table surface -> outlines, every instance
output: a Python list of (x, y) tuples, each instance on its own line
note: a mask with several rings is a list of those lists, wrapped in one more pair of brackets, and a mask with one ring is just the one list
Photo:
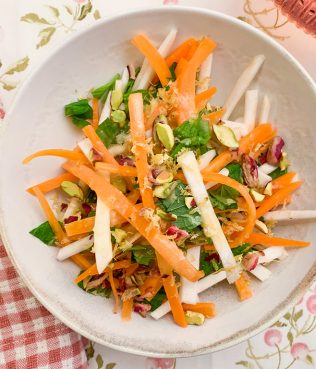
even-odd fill
[[(79, 29), (85, 27), (101, 18), (108, 17), (115, 12), (127, 10), (143, 6), (184, 5), (203, 7), (231, 15), (249, 23), (265, 32), (283, 45), (301, 62), (314, 79), (316, 79), (316, 40), (305, 34), (287, 21), (285, 17), (277, 10), (271, 0), (152, 0), (148, 3), (144, 0), (117, 0), (113, 1), (95, 0), (30, 0), (26, 1), (12, 0), (1, 0), (0, 5), (0, 123), (13, 100), (19, 86), (30, 70), (40, 63), (60, 41), (68, 37)], [(311, 367), (316, 359), (316, 283), (314, 283), (299, 303), (272, 327), (249, 340), (229, 349), (214, 354), (186, 359), (151, 359), (122, 353), (91, 343), (87, 350), (89, 361), (89, 368), (170, 369), (174, 368), (181, 369), (231, 369), (235, 368), (262, 369), (284, 369), (291, 368), (302, 369)], [(76, 20), (78, 14), (82, 15), (80, 20)]]

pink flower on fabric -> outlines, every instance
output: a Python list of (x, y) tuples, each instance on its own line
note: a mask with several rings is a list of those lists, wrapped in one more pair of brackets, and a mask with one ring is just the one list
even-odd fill
[(306, 306), (308, 311), (312, 314), (316, 314), (316, 294), (312, 294), (314, 295), (309, 296), (308, 300), (307, 298)]
[(175, 363), (175, 359), (171, 359), (153, 358), (147, 358), (146, 361), (146, 369), (169, 369), (173, 368)]
[(291, 353), (294, 359), (299, 360), (304, 360), (308, 354), (309, 353), (309, 349), (307, 345), (304, 343), (297, 342), (299, 343), (294, 343), (291, 347)]
[(1, 99), (0, 100), (0, 119), (3, 119), (5, 116), (5, 110), (3, 109), (3, 105)]
[(282, 339), (282, 335), (280, 331), (276, 329), (270, 329), (266, 331), (264, 335), (264, 340), (266, 344), (267, 345), (272, 347), (273, 346), (280, 344)]
[(88, 0), (74, 0), (76, 3), (81, 4), (86, 2)]
[(180, 0), (164, 0), (163, 3), (165, 5), (177, 5), (179, 1)]

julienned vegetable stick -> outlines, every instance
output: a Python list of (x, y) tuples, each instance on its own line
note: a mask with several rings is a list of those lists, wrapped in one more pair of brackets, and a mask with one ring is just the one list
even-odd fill
[(243, 122), (246, 128), (247, 132), (247, 133), (253, 130), (255, 126), (256, 122), (257, 111), (258, 99), (258, 90), (247, 90), (245, 94), (245, 106)]
[[(196, 304), (199, 300), (197, 290), (197, 282), (191, 282), (181, 277), (180, 284), (181, 282), (180, 293), (180, 298), (182, 303), (192, 304)], [(186, 257), (188, 261), (192, 263), (192, 264), (195, 268), (199, 269), (200, 259), (200, 246), (194, 246), (196, 247), (189, 248), (187, 251)]]
[(274, 260), (277, 259), (284, 259), (288, 255), (284, 247), (270, 247), (263, 250), (264, 255), (259, 255), (259, 264), (269, 263)]
[(49, 149), (45, 150), (41, 150), (25, 158), (22, 162), (23, 164), (27, 164), (35, 158), (41, 157), (44, 156), (53, 156), (65, 158), (72, 160), (77, 160), (81, 161), (86, 162), (86, 158), (79, 152), (74, 151), (70, 150), (58, 149)]
[(235, 282), (235, 286), (240, 300), (243, 301), (252, 297), (253, 295), (250, 285), (250, 280), (246, 272), (242, 272), (240, 275), (240, 277)]
[(262, 172), (266, 174), (269, 174), (278, 168), (278, 166), (273, 165), (266, 163), (265, 163), (258, 168), (261, 172)]
[(259, 233), (254, 233), (250, 235), (250, 237), (246, 241), (252, 244), (260, 244), (266, 246), (275, 246), (294, 247), (305, 247), (310, 245), (310, 242), (303, 241), (290, 239), (285, 238), (273, 237)]
[(130, 222), (139, 233), (148, 240), (148, 241), (163, 258), (170, 263), (170, 264), (177, 273), (194, 282), (203, 276), (203, 272), (196, 270), (185, 258), (183, 253), (174, 242), (170, 240), (167, 236), (163, 235), (159, 229), (153, 226), (153, 224), (142, 216), (140, 216), (136, 206), (131, 204), (125, 196), (117, 189), (109, 183), (108, 183), (99, 175), (91, 169), (84, 165), (74, 162), (67, 162), (63, 165), (65, 169), (83, 181), (102, 198), (111, 209), (116, 211), (123, 216), (126, 220)]
[[(205, 185), (205, 186), (207, 190), (213, 187), (218, 183), (215, 182), (207, 182)], [(219, 173), (220, 174), (227, 177), (229, 174), (229, 170), (227, 168), (223, 168)]]
[(100, 124), (110, 116), (111, 112), (111, 102), (112, 92), (111, 90), (108, 94), (102, 110), (100, 116), (99, 120), (99, 124)]
[(93, 157), (92, 152), (93, 146), (89, 138), (85, 138), (81, 140), (80, 140), (77, 144), (80, 149), (82, 152), (90, 162), (93, 162)]
[(169, 275), (168, 277), (164, 278), (163, 279), (163, 283), (164, 289), (166, 293), (173, 317), (175, 321), (178, 325), (182, 327), (186, 327), (187, 323), (185, 318), (185, 314), (179, 297), (177, 285), (176, 284), (174, 275)]
[(167, 84), (171, 75), (168, 67), (164, 59), (168, 54), (174, 42), (177, 33), (177, 29), (172, 29), (169, 33), (166, 38), (161, 45), (157, 51), (150, 41), (143, 35), (138, 35), (132, 38), (132, 44), (138, 48), (146, 58), (148, 62), (147, 66), (145, 63), (144, 63), (141, 69), (140, 80), (135, 82), (136, 86), (134, 85), (133, 89), (135, 90), (148, 88), (150, 82), (156, 73), (163, 86)]
[(121, 78), (121, 87), (122, 93), (124, 93), (127, 87), (129, 79), (129, 72), (128, 67), (125, 67), (122, 73)]
[(251, 270), (250, 273), (263, 282), (269, 278), (272, 274), (272, 273), (270, 270), (263, 266), (259, 264), (258, 264), (255, 269)]
[(57, 260), (62, 261), (92, 247), (94, 242), (93, 237), (90, 235), (79, 240), (69, 244), (65, 246), (59, 250), (57, 256)]
[(96, 129), (98, 127), (99, 121), (99, 106), (98, 99), (97, 99), (93, 97), (92, 102), (93, 115), (92, 120), (92, 126)]
[(199, 165), (199, 169), (202, 170), (207, 167), (212, 160), (213, 160), (216, 155), (216, 150), (212, 149), (213, 150), (210, 150), (201, 155), (198, 160)]
[(267, 95), (264, 95), (258, 119), (259, 124), (260, 123), (265, 123), (269, 121), (270, 105), (270, 101)]
[(265, 55), (256, 55), (252, 60), (243, 72), (237, 81), (230, 94), (224, 106), (225, 110), (223, 117), (223, 119), (228, 119), (239, 101), (258, 72), (263, 63), (265, 59)]
[[(95, 221), (93, 230), (94, 236), (94, 246), (95, 256), (98, 273), (101, 274), (111, 261), (113, 257), (112, 244), (111, 240), (110, 217), (110, 209), (107, 205), (102, 199), (98, 197), (96, 207)], [(104, 171), (96, 170), (103, 176), (106, 181), (109, 181), (109, 174)]]
[(223, 120), (224, 125), (229, 128), (232, 129), (235, 135), (237, 140), (240, 140), (242, 137), (246, 136), (248, 132), (246, 127), (244, 123), (240, 122), (227, 120)]
[[(36, 186), (38, 188), (42, 191), (40, 192), (46, 193), (58, 188), (63, 181), (75, 181), (76, 177), (69, 173), (64, 173), (60, 175), (38, 184)], [(34, 193), (33, 189), (35, 186), (31, 187), (26, 190), (33, 195), (34, 195)]]
[(277, 211), (272, 211), (265, 214), (264, 217), (265, 220), (271, 220), (281, 222), (286, 221), (305, 220), (309, 220), (316, 219), (316, 210), (281, 210)]
[(227, 271), (227, 278), (230, 284), (231, 283), (235, 282), (239, 277), (240, 270), (236, 262), (232, 252), (210, 201), (199, 169), (197, 161), (193, 152), (189, 151), (178, 157), (178, 162), (182, 169), (193, 196), (196, 202), (201, 215), (204, 234), (212, 239), (214, 245), (219, 255), (224, 267)]
[[(145, 59), (143, 63), (140, 71), (135, 81), (133, 88), (133, 90), (146, 89), (149, 87), (150, 83), (153, 78), (155, 74), (155, 73), (153, 69), (150, 65), (147, 59)], [(158, 51), (162, 57), (166, 57), (170, 51), (172, 47), (177, 33), (177, 29), (172, 29), (166, 37), (158, 49)], [(168, 63), (167, 64), (169, 67)]]
[(213, 58), (213, 54), (210, 54), (204, 61), (201, 65), (199, 74), (198, 79), (198, 85), (196, 91), (197, 95), (198, 94), (208, 89), (211, 75), (212, 66)]

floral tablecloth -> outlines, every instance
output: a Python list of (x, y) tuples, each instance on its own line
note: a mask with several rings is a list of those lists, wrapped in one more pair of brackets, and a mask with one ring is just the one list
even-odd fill
[[(291, 25), (275, 7), (271, 0), (152, 0), (148, 3), (144, 0), (33, 0), (24, 1), (14, 0), (0, 0), (0, 123), (13, 100), (18, 87), (31, 69), (44, 59), (54, 47), (77, 30), (116, 12), (144, 6), (185, 5), (204, 7), (229, 14), (249, 23), (265, 32), (285, 46), (305, 67), (316, 80), (316, 40)], [(86, 350), (90, 368), (167, 369), (176, 368), (181, 369), (230, 369), (234, 368), (263, 369), (283, 369), (292, 368), (301, 369), (312, 367), (316, 361), (316, 283), (309, 289), (302, 300), (290, 311), (270, 328), (253, 338), (230, 349), (209, 355), (187, 359), (158, 359), (139, 357), (111, 350), (91, 342)]]

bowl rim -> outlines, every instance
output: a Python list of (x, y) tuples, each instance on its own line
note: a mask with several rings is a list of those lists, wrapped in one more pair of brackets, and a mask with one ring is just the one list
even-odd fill
[[(2, 241), (7, 253), (17, 272), (26, 286), (41, 304), (53, 315), (71, 329), (94, 342), (98, 343), (112, 349), (131, 354), (152, 357), (170, 358), (173, 357), (189, 357), (223, 350), (238, 344), (256, 335), (270, 326), (293, 306), (303, 295), (313, 280), (316, 275), (316, 260), (315, 262), (299, 285), (297, 285), (290, 295), (273, 309), (265, 318), (250, 326), (218, 342), (214, 345), (207, 345), (191, 351), (169, 353), (148, 351), (134, 346), (124, 347), (102, 339), (95, 336), (64, 316), (61, 310), (52, 306), (30, 281), (26, 273), (20, 268), (18, 260), (12, 252), (4, 224), (4, 216), (1, 201), (0, 202), (0, 234)], [(0, 153), (4, 139), (5, 132), (11, 117), (29, 84), (40, 70), (45, 67), (46, 62), (50, 60), (75, 40), (81, 37), (82, 34), (90, 32), (94, 29), (115, 21), (131, 16), (141, 14), (144, 16), (148, 13), (164, 13), (168, 12), (175, 13), (188, 13), (206, 15), (220, 19), (244, 29), (248, 32), (253, 33), (264, 40), (279, 51), (295, 68), (299, 72), (301, 76), (316, 94), (316, 85), (312, 78), (301, 64), (281, 45), (263, 32), (248, 24), (232, 16), (216, 11), (204, 8), (200, 8), (191, 6), (178, 6), (168, 5), (170, 6), (138, 7), (131, 10), (114, 12), (107, 18), (98, 21), (79, 30), (74, 34), (64, 40), (58, 45), (54, 47), (43, 60), (33, 66), (19, 88), (14, 98), (3, 122), (0, 127)]]

